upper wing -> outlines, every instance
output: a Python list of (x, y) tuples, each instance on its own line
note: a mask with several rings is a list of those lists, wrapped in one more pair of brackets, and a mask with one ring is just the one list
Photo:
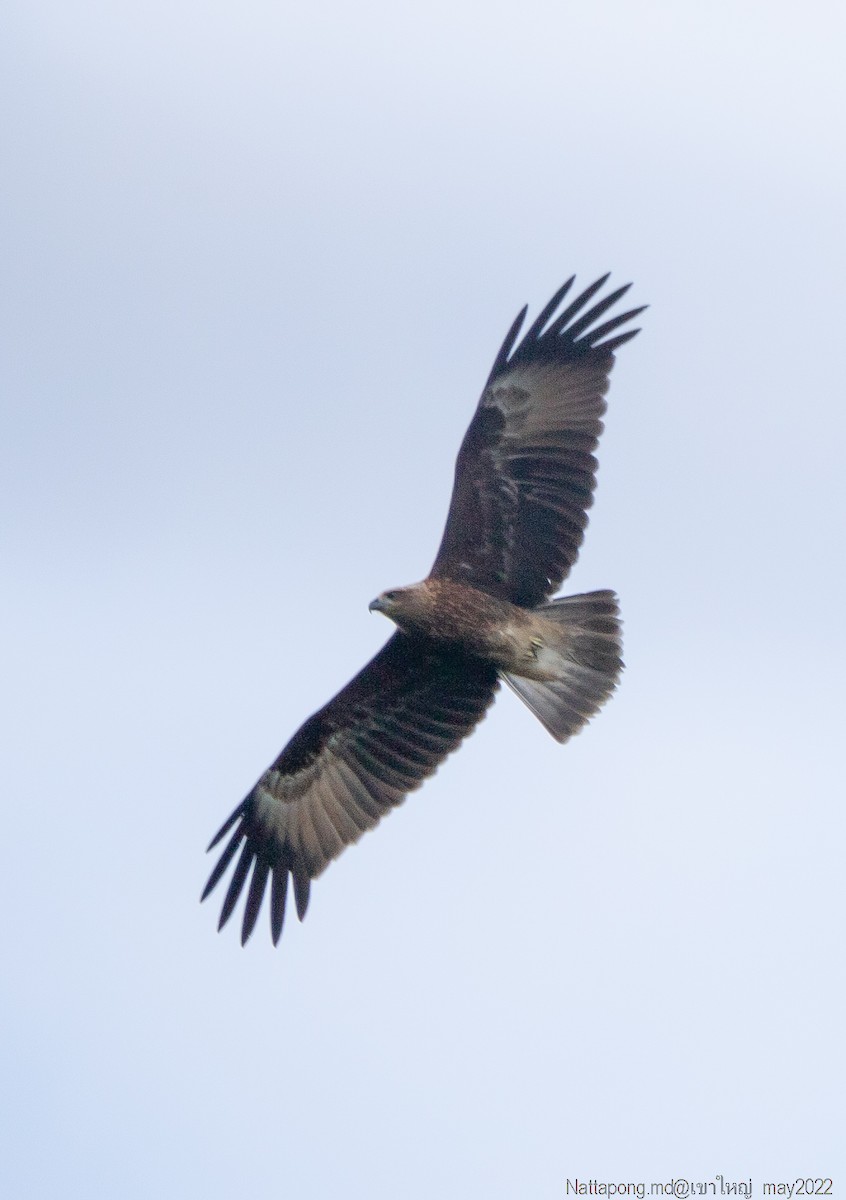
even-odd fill
[(620, 288), (584, 311), (608, 275), (594, 283), (553, 319), (553, 315), (574, 281), (572, 277), (553, 297), (514, 349), (527, 309), (519, 314), (503, 343), (459, 452), (452, 498), (443, 538), (431, 574), (468, 583), (514, 603), (534, 607), (557, 590), (577, 557), (592, 502), (597, 463), (593, 455), (600, 434), (614, 350), (637, 334), (637, 328), (608, 337), (644, 309), (633, 309), (596, 326), (596, 322), (629, 288)]
[(493, 699), (498, 684), (495, 667), (397, 631), (366, 667), (321, 710), (308, 719), (212, 840), (211, 850), (235, 824), (235, 829), (207, 883), (202, 900), (215, 888), (240, 847), (240, 855), (223, 904), (219, 928), (229, 919), (252, 868), (242, 927), (242, 945), (254, 929), (269, 877), (271, 881), (270, 927), (275, 944), (282, 931), (289, 875), (293, 877), (297, 913), (302, 920), (308, 903), (310, 883), (331, 861), (427, 778), (478, 722)]

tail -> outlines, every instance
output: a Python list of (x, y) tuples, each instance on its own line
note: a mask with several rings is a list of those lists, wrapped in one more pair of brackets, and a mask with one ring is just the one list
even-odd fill
[(535, 610), (540, 617), (561, 627), (560, 657), (561, 665), (560, 675), (552, 681), (539, 681), (502, 672), (502, 677), (558, 741), (564, 742), (586, 724), (612, 694), (623, 667), (621, 629), (616, 595), (611, 591), (605, 590), (553, 600)]

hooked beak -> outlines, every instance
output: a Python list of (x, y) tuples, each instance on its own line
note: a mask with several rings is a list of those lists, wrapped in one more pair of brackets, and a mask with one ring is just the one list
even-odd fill
[(381, 597), (378, 597), (369, 603), (368, 608), (370, 612), (385, 612), (385, 606)]

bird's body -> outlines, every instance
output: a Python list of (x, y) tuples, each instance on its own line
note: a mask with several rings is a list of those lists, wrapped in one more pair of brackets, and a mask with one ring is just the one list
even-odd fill
[(616, 332), (642, 309), (629, 310), (598, 326), (595, 322), (628, 290), (622, 287), (587, 309), (604, 277), (555, 315), (573, 280), (559, 290), (515, 347), (526, 309), (515, 321), (497, 357), (459, 453), (451, 505), (441, 545), (429, 576), (420, 583), (382, 593), (370, 606), (393, 620), (398, 630), (359, 674), (302, 726), (214, 838), (213, 847), (232, 829), (232, 835), (205, 887), (204, 900), (239, 854), (223, 905), (220, 927), (228, 920), (250, 876), (242, 928), (242, 943), (252, 933), (268, 884), (273, 941), (281, 935), (290, 875), (300, 919), (308, 906), (310, 883), (338, 854), (425, 780), (481, 719), (504, 679), (559, 742), (577, 732), (612, 693), (622, 666), (617, 601), (612, 591), (601, 591), (549, 600), (577, 558), (595, 485), (596, 449), (614, 350), (639, 331)]
[[(560, 677), (567, 654), (575, 639), (575, 628), (551, 617), (551, 608), (528, 609), (491, 596), (467, 585), (444, 579), (428, 579), (417, 584), (385, 593), (370, 605), (370, 610), (384, 613), (406, 634), (430, 639), (445, 646), (458, 646), (465, 652), (494, 665), (499, 672), (537, 681), (550, 681)], [(616, 624), (608, 632), (616, 636)]]
[(371, 611), (384, 612), (404, 633), (430, 638), (442, 643), (460, 645), (468, 652), (485, 659), (506, 670), (517, 652), (518, 643), (529, 639), (534, 614), (529, 610), (491, 596), (471, 586), (446, 579), (427, 579), (417, 584), (385, 593), (370, 605)]

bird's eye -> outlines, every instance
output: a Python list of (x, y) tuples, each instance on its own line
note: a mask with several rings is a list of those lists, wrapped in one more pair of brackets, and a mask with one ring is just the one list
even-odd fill
[(387, 600), (392, 602), (396, 600), (398, 593), (394, 590), (385, 592), (383, 597)]

